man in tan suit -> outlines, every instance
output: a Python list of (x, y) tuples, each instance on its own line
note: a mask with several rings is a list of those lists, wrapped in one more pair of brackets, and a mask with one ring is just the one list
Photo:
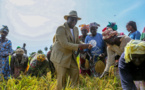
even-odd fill
[(75, 27), (76, 24), (78, 20), (80, 20), (82, 19), (77, 16), (77, 12), (76, 11), (72, 11), (68, 14), (70, 15), (65, 15), (64, 18), (67, 22), (62, 25), (58, 27), (55, 36), (55, 40), (52, 51), (51, 58), (50, 60), (52, 61), (55, 67), (57, 75), (57, 89), (60, 90), (64, 88), (65, 88), (66, 80), (66, 75), (67, 73), (69, 77), (70, 75), (71, 84), (72, 86), (77, 85), (79, 78), (79, 71), (78, 66), (76, 60), (75, 51), (77, 51), (80, 47), (84, 49), (93, 47), (89, 44), (81, 44), (79, 40), (79, 32), (77, 27)]

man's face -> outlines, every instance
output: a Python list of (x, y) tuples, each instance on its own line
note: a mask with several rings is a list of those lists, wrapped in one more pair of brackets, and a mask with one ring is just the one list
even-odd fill
[(88, 32), (87, 29), (82, 29), (81, 32), (83, 36), (86, 36)]
[(73, 28), (77, 23), (78, 20), (77, 17), (68, 17), (67, 22), (69, 26), (69, 27), (73, 29)]
[(1, 34), (1, 37), (4, 38), (7, 36), (7, 32), (3, 31)]
[(98, 27), (91, 27), (90, 30), (91, 33), (94, 37), (96, 35)]
[(131, 54), (132, 58), (132, 60), (133, 64), (137, 66), (141, 65), (144, 60), (145, 62), (145, 57), (144, 59), (145, 54)]
[(17, 59), (20, 60), (22, 59), (23, 54), (16, 54)]

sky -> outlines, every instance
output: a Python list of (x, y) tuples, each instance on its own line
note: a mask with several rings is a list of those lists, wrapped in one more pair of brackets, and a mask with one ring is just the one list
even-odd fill
[[(107, 22), (115, 22), (118, 26), (118, 32), (123, 32), (127, 35), (129, 34), (128, 33), (126, 29), (126, 24), (130, 21), (135, 21), (137, 25), (137, 29), (141, 32), (145, 26), (145, 0), (0, 0), (0, 27), (1, 29), (2, 25), (6, 25), (9, 27), (9, 31), (10, 31), (7, 38), (11, 40), (12, 42), (12, 48), (15, 50), (17, 46), (22, 46), (24, 42), (25, 43), (27, 44), (26, 48), (29, 56), (29, 53), (39, 51), (37, 50), (42, 49), (44, 51), (45, 46), (49, 48), (52, 44), (52, 40), (58, 26), (62, 25), (65, 21), (63, 17), (68, 14), (71, 10), (76, 10), (78, 14), (78, 16), (82, 18), (82, 20), (79, 20), (76, 26), (78, 27), (81, 24), (88, 24), (92, 22), (96, 22), (100, 24), (101, 25), (98, 29), (98, 33), (102, 33), (102, 29), (109, 23)], [(80, 34), (81, 36), (81, 31)]]

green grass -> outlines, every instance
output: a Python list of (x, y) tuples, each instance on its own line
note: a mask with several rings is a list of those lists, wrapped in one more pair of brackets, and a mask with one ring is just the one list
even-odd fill
[[(47, 76), (39, 77), (41, 78), (26, 76), (22, 75), (21, 78), (22, 79), (10, 79), (7, 81), (0, 82), (0, 90), (55, 90), (56, 88), (56, 80), (52, 81), (51, 78), (51, 74), (49, 73), (51, 72), (47, 73)], [(81, 75), (80, 76), (79, 86), (78, 86), (71, 88), (69, 83), (67, 83), (67, 85), (66, 90), (121, 90), (121, 85), (119, 80), (117, 80), (117, 78), (113, 76), (102, 78), (104, 79), (101, 79), (93, 77), (94, 78), (87, 76), (85, 77)]]
[[(20, 79), (16, 79), (12, 78), (7, 81), (0, 82), (0, 90), (56, 90), (56, 82), (55, 78), (52, 82), (51, 78), (51, 74), (49, 71), (46, 76), (44, 76), (37, 78), (39, 77), (34, 77), (22, 75), (21, 74)], [(111, 71), (112, 69), (111, 73), (112, 72), (108, 77), (105, 77), (101, 79), (93, 77), (85, 76), (85, 77), (81, 75), (80, 74), (79, 85), (77, 86), (72, 88), (70, 87), (70, 83), (67, 83), (66, 90), (122, 90), (120, 80), (119, 80), (114, 76), (113, 69), (112, 67)], [(79, 62), (79, 58), (77, 58), (78, 64)], [(69, 81), (69, 78), (66, 80)]]

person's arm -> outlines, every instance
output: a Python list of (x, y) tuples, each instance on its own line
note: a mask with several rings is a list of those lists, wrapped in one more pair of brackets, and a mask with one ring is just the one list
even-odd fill
[[(92, 59), (91, 53), (89, 49), (84, 49), (84, 52), (86, 52), (86, 57), (83, 57), (89, 60), (93, 60)], [(85, 41), (86, 44), (88, 44), (88, 36), (86, 36)]]
[(137, 89), (133, 81), (133, 78), (130, 72), (131, 68), (128, 67), (129, 64), (125, 63), (124, 55), (123, 53), (119, 60), (119, 74), (121, 79), (121, 83), (123, 90), (137, 90)]
[(0, 54), (2, 56), (8, 56), (8, 55), (13, 53), (12, 46), (12, 44), (10, 40), (9, 40), (6, 45), (7, 48), (8, 46), (8, 51), (2, 51), (4, 52)]
[(101, 78), (109, 74), (110, 65), (111, 67), (115, 62), (115, 53), (112, 51), (110, 46), (107, 46), (107, 55), (108, 55), (105, 69), (101, 76), (99, 77)]
[(68, 42), (67, 38), (64, 27), (60, 26), (60, 28), (59, 26), (56, 32), (56, 38), (59, 42), (62, 47), (67, 49), (77, 51), (79, 47), (80, 48), (83, 48), (84, 49), (93, 47), (91, 45), (87, 44), (76, 44)]
[(59, 27), (58, 28), (56, 32), (56, 38), (59, 42), (62, 47), (68, 49), (72, 50), (77, 51), (79, 47), (79, 44), (75, 44), (68, 42), (67, 37), (65, 32), (65, 28), (61, 26)]
[(109, 72), (110, 66), (112, 66), (115, 62), (115, 53), (112, 51), (110, 46), (108, 46), (107, 49), (107, 54), (108, 56), (106, 66), (104, 71)]
[(13, 53), (12, 44), (12, 43), (9, 39), (8, 51), (9, 49), (9, 54), (12, 54)]
[(10, 65), (11, 70), (10, 71), (12, 76), (14, 73), (14, 65), (15, 57), (13, 56), (12, 55)]

